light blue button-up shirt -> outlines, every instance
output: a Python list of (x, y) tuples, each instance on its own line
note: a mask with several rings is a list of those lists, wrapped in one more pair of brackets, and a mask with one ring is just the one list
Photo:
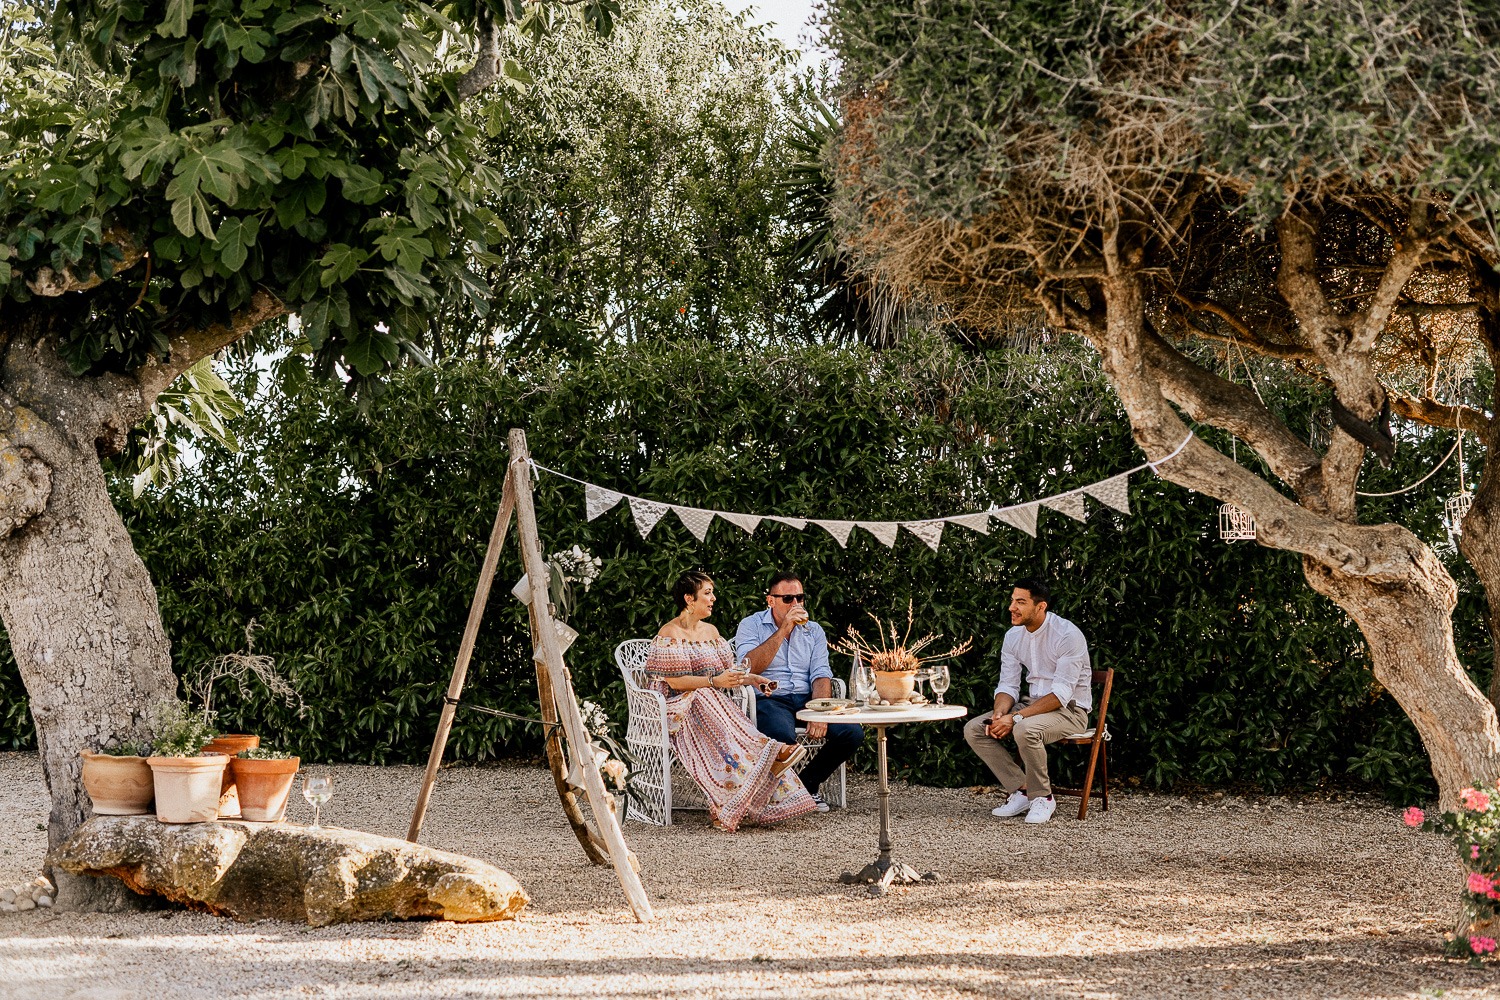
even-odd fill
[[(777, 694), (811, 694), (813, 680), (820, 678), (832, 679), (825, 631), (818, 623), (809, 621), (805, 629), (800, 626), (793, 628), (762, 675), (778, 683)], [(777, 629), (771, 609), (744, 618), (739, 624), (735, 639), (736, 659), (742, 661), (747, 655), (773, 635)]]

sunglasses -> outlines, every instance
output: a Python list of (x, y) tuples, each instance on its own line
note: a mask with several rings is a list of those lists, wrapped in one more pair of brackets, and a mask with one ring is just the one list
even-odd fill
[(778, 599), (784, 604), (791, 604), (795, 602), (806, 604), (807, 596), (804, 592), (803, 594), (775, 595), (766, 595), (774, 600)]

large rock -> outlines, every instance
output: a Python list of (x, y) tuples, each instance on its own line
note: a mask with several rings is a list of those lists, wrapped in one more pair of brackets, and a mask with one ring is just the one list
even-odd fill
[(137, 893), (160, 896), (187, 906), (242, 920), (279, 919), (321, 926), (340, 922), (419, 918), (476, 921), (515, 918), (530, 899), (511, 875), (482, 861), (360, 831), (227, 821), (180, 825), (161, 824), (152, 816), (98, 816), (85, 823), (51, 856), (53, 864), (73, 874), (117, 877)]

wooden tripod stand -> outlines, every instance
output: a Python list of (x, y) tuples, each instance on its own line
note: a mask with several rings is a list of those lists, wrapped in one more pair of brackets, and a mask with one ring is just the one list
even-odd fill
[[(590, 745), (565, 661), (548, 595), (549, 570), (541, 550), (533, 499), (530, 458), (524, 431), (513, 428), (509, 433), (510, 459), (494, 524), (407, 837), (416, 843), (444, 753), (503, 544), (513, 513), (517, 521), (517, 536), (530, 593), (530, 624), (542, 722), (547, 725), (546, 750), (550, 768), (564, 811), (588, 859), (596, 864), (612, 863), (635, 917), (643, 923), (652, 920), (652, 910), (592, 753), (583, 751)], [(588, 825), (569, 779), (571, 755), (572, 774), (581, 775), (597, 832)], [(566, 753), (558, 727), (566, 734)]]

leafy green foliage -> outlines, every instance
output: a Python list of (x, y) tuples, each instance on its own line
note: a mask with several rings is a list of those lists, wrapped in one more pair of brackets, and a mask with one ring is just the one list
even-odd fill
[(1490, 4), (1335, 0), (1313, 4), (1244, 4), (1210, 0), (1074, 0), (1067, 2), (928, 0), (905, 5), (881, 0), (835, 0), (829, 8), (830, 43), (843, 64), (845, 80), (867, 91), (893, 112), (869, 138), (881, 190), (902, 190), (910, 207), (961, 220), (980, 212), (1017, 172), (1030, 169), (1036, 136), (1046, 133), (1058, 139), (1050, 169), (1059, 180), (1079, 168), (1071, 194), (1082, 199), (1093, 181), (1081, 174), (1110, 128), (1156, 127), (1155, 142), (1117, 145), (1118, 165), (1164, 176), (1199, 171), (1239, 197), (1258, 222), (1270, 221), (1296, 192), (1411, 185), (1448, 201), (1458, 210), (1496, 217), (1500, 142), (1500, 19)]
[(152, 754), (163, 757), (196, 757), (201, 755), (202, 748), (217, 736), (214, 713), (191, 709), (183, 702), (174, 700), (161, 702), (153, 711), (152, 726)]
[[(493, 295), (446, 301), (437, 356), (479, 356), (501, 344), (509, 352), (560, 348), (580, 355), (609, 340), (692, 336), (720, 345), (783, 335), (811, 338), (820, 333), (807, 322), (805, 296), (790, 294), (779, 258), (791, 238), (778, 185), (790, 152), (787, 144), (807, 97), (787, 81), (789, 54), (763, 29), (709, 0), (670, 4), (652, 1), (626, 11), (618, 35), (601, 41), (583, 25), (567, 25), (523, 55), (536, 83), (519, 93), (499, 93), (478, 112), (485, 122), (489, 157), (506, 165), (504, 184), (489, 190), (486, 203), (511, 236), (505, 252), (478, 258)], [(431, 187), (420, 177), (408, 189), (408, 202), (418, 207)]]
[(243, 406), (225, 381), (214, 372), (212, 357), (206, 357), (193, 365), (166, 391), (161, 394), (152, 406), (151, 418), (133, 430), (125, 451), (112, 461), (116, 468), (132, 475), (132, 493), (138, 497), (147, 486), (160, 486), (180, 475), (183, 451), (192, 441), (209, 438), (231, 451), (238, 446), (229, 422), (243, 413)]
[[(480, 148), (481, 131), (457, 106), (455, 83), (471, 58), (474, 26), (481, 16), (513, 20), (515, 36), (542, 37), (564, 17), (543, 5), (494, 9), (464, 1), (440, 11), (415, 0), (249, 0), (153, 0), (143, 3), (73, 0), (50, 9), (9, 6), (0, 21), (7, 43), (0, 67), (18, 78), (0, 93), (0, 292), (16, 315), (43, 309), (53, 314), (64, 354), (77, 372), (132, 369), (168, 349), (163, 332), (226, 322), (260, 294), (301, 315), (323, 372), (342, 359), (357, 379), (368, 380), (399, 359), (403, 342), (424, 340), (439, 299), (480, 294), (485, 286), (469, 263), (504, 236), (503, 226), (480, 202), (504, 180)], [(28, 285), (44, 267), (76, 279), (111, 278), (67, 306), (35, 300)], [(595, 0), (575, 15), (607, 32), (618, 9), (612, 0)], [(526, 79), (513, 58), (507, 80)]]
[[(245, 622), (258, 619), (257, 646), (295, 676), (308, 716), (260, 694), (218, 706), (226, 728), (270, 734), (306, 759), (417, 762), (427, 753), (487, 539), (506, 463), (506, 429), (525, 426), (536, 461), (587, 480), (652, 498), (733, 510), (842, 517), (900, 518), (955, 513), (1047, 495), (1133, 466), (1141, 459), (1091, 356), (1062, 344), (1045, 356), (1000, 352), (973, 358), (920, 338), (891, 352), (822, 348), (736, 352), (699, 345), (612, 347), (593, 359), (513, 358), (500, 368), (466, 362), (400, 372), (367, 417), (334, 388), (312, 384), (289, 396), (262, 386), (248, 406), (238, 453), (208, 444), (206, 461), (172, 486), (119, 502), (155, 580), (180, 672), (240, 645)], [(681, 570), (701, 565), (717, 576), (721, 632), (757, 608), (765, 578), (784, 565), (804, 573), (816, 616), (836, 635), (871, 611), (889, 616), (913, 600), (923, 626), (952, 637), (976, 636), (976, 650), (955, 665), (951, 702), (979, 706), (991, 699), (1012, 579), (1037, 571), (1052, 577), (1059, 591), (1058, 612), (1083, 627), (1098, 663), (1119, 671), (1111, 712), (1113, 773), (1153, 785), (1250, 783), (1267, 789), (1353, 779), (1409, 801), (1431, 789), (1425, 758), (1411, 725), (1373, 680), (1360, 634), (1341, 612), (1306, 588), (1295, 556), (1217, 539), (1214, 503), (1146, 475), (1136, 477), (1130, 518), (1096, 507), (1085, 525), (1048, 512), (1036, 540), (996, 524), (988, 537), (949, 527), (938, 554), (904, 535), (892, 551), (857, 530), (845, 549), (814, 527), (801, 533), (767, 522), (752, 536), (717, 521), (703, 545), (669, 516), (643, 541), (623, 506), (587, 523), (579, 486), (544, 474), (536, 485), (544, 550), (580, 545), (604, 558), (603, 569), (570, 620), (582, 634), (569, 656), (578, 693), (623, 720), (623, 691), (610, 654), (619, 640), (653, 634), (672, 611), (664, 589)], [(526, 715), (536, 712), (524, 611), (506, 592), (521, 569), (507, 546), (475, 653), (465, 700)], [(953, 729), (918, 727), (893, 734), (897, 770), (924, 781), (958, 784), (990, 781)], [(449, 754), (465, 761), (540, 752), (540, 728), (460, 710)], [(1432, 488), (1377, 503), (1430, 539), (1441, 538), (1441, 479)], [(1488, 641), (1471, 577), (1455, 616), (1464, 660), (1487, 671)], [(1372, 490), (1415, 480), (1448, 446), (1437, 439), (1402, 449), (1397, 466), (1369, 477)], [(1322, 402), (1314, 392), (1266, 387), (1268, 400), (1303, 418)], [(0, 671), (0, 714), (17, 734), (19, 688), (11, 665)]]

